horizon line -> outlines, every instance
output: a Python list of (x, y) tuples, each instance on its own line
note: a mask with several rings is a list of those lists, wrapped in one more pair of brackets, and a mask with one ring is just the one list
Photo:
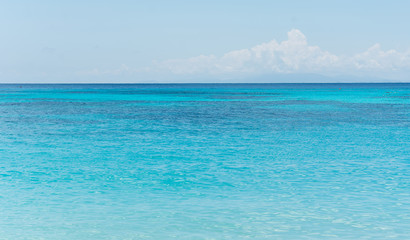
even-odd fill
[(185, 83), (179, 82), (162, 82), (148, 83), (150, 82), (144, 83), (140, 82), (136, 83), (131, 83), (127, 82), (121, 83), (106, 83), (102, 82), (96, 83), (75, 83), (77, 82), (69, 83), (71, 82), (63, 83), (52, 83), (54, 82), (48, 83), (0, 83), (0, 85), (160, 85), (158, 84), (165, 85), (182, 85), (187, 84), (185, 85), (192, 84), (200, 85), (209, 84), (265, 84), (410, 84), (410, 82), (400, 82), (393, 82), (183, 82)]

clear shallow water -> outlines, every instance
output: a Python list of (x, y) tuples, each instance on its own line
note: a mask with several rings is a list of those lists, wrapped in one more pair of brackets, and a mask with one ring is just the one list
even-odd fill
[(410, 84), (261, 84), (211, 85), (0, 85), (0, 239), (410, 239)]

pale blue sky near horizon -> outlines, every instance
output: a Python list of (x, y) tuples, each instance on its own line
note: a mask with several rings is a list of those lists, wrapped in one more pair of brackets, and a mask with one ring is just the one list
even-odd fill
[[(410, 1), (394, 1), (389, 3), (385, 1), (270, 1), (264, 0), (242, 1), (63, 1), (40, 0), (36, 1), (0, 1), (0, 83), (12, 82), (126, 82), (173, 81), (178, 78), (188, 82), (193, 79), (234, 79), (243, 75), (249, 77), (270, 74), (315, 74), (329, 76), (350, 76), (369, 77), (380, 76), (384, 79), (409, 81), (410, 65), (410, 32), (407, 25), (410, 21)], [(251, 49), (259, 45), (258, 51)]]

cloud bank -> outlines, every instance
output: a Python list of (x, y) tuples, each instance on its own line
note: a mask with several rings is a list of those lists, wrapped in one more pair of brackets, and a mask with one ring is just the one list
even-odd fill
[(410, 72), (410, 51), (403, 52), (399, 52), (395, 50), (382, 50), (380, 45), (376, 44), (365, 51), (351, 56), (339, 56), (324, 50), (317, 46), (313, 46), (309, 45), (305, 35), (296, 28), (288, 32), (288, 39), (281, 42), (274, 40), (246, 49), (237, 50), (226, 53), (221, 56), (209, 55), (202, 55), (185, 59), (175, 59), (169, 60), (159, 63), (157, 67), (165, 71), (178, 75), (202, 75), (225, 76), (251, 75), (273, 73), (306, 73), (338, 75), (361, 75), (391, 77)]

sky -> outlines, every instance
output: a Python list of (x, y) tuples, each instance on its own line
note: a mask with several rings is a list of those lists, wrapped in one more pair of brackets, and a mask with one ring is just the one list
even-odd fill
[(353, 82), (368, 81), (389, 81), (410, 82), (410, 33), (408, 25), (410, 21), (410, 1), (319, 1), (225, 0), (169, 1), (85, 0), (58, 1), (44, 0), (30, 1), (18, 0), (8, 1), (0, 0), (0, 83), (100, 83), (215, 82), (258, 82), (316, 81), (341, 81)]

